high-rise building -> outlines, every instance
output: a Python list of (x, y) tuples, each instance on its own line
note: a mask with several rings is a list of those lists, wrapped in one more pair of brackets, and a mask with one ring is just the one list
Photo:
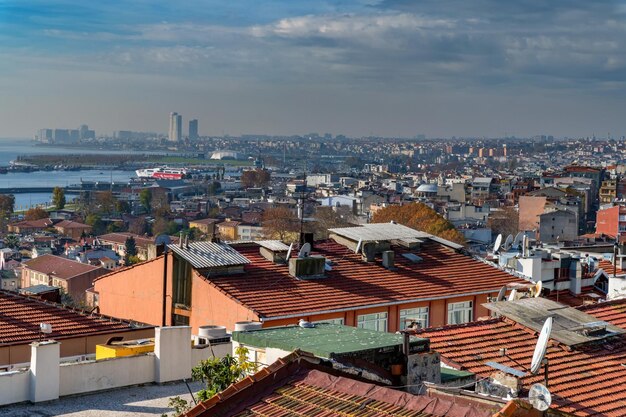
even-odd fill
[(199, 135), (198, 134), (198, 119), (194, 119), (189, 121), (189, 134), (188, 136), (190, 140), (194, 140), (198, 139)]
[(169, 136), (169, 141), (180, 141), (182, 137), (182, 116), (175, 112), (170, 113)]

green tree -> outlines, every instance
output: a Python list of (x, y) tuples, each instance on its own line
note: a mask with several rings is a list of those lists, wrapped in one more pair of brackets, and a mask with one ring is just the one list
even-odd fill
[(137, 251), (136, 244), (135, 240), (133, 236), (130, 236), (126, 239), (125, 244), (125, 254), (124, 261), (125, 265), (131, 265), (136, 262), (132, 262), (137, 256)]
[(96, 214), (90, 214), (85, 218), (85, 223), (91, 226), (93, 234), (98, 235), (104, 233), (105, 229), (105, 225), (100, 216)]
[(4, 238), (4, 242), (7, 247), (14, 249), (18, 247), (19, 247), (20, 241), (19, 237), (13, 234), (12, 234), (10, 235), (9, 235)]
[[(247, 375), (257, 371), (258, 367), (256, 363), (252, 363), (247, 360), (248, 349), (240, 345), (235, 351), (235, 357), (228, 355), (222, 358), (213, 357), (206, 360), (202, 360), (199, 365), (192, 368), (192, 380), (203, 382), (204, 388), (195, 395), (199, 401), (204, 401), (212, 397), (225, 389), (232, 384), (242, 379)], [(174, 411), (173, 417), (180, 416), (191, 409), (191, 404), (187, 401), (179, 396), (171, 398), (168, 404)], [(162, 414), (162, 417), (167, 417), (167, 414)]]
[(141, 191), (139, 195), (139, 199), (140, 203), (145, 209), (148, 213), (151, 211), (151, 207), (152, 195), (151, 191), (147, 188)]
[(60, 210), (64, 208), (66, 203), (65, 192), (63, 188), (59, 187), (55, 187), (53, 190), (52, 197), (52, 202), (55, 207), (56, 210)]
[(428, 206), (422, 203), (412, 203), (404, 205), (394, 205), (383, 208), (375, 213), (372, 220), (373, 223), (386, 223), (393, 221), (408, 227), (421, 231), (455, 242), (465, 244), (465, 239), (462, 233), (457, 230), (452, 223), (441, 216)]

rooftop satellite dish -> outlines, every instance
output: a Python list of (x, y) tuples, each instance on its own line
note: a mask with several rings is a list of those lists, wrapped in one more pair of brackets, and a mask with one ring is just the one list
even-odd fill
[(171, 243), (171, 239), (169, 235), (165, 234), (160, 234), (162, 235), (157, 236), (155, 240), (155, 245), (167, 245)]
[(505, 286), (503, 286), (500, 290), (497, 297), (497, 301), (505, 301), (506, 299), (506, 295), (507, 287)]
[(496, 239), (493, 248), (493, 252), (496, 253), (498, 252), (502, 243), (502, 238), (503, 240), (502, 234), (499, 234)]
[(595, 259), (596, 258), (590, 257), (588, 261), (589, 268), (591, 271), (595, 271)]
[(356, 247), (355, 252), (356, 253), (358, 254), (360, 252), (362, 245), (363, 241), (362, 243), (362, 238), (360, 238), (358, 242)]
[(293, 248), (293, 243), (291, 243), (287, 252), (285, 260), (288, 261), (291, 255)]
[(303, 244), (299, 252), (298, 257), (299, 258), (305, 258), (309, 257), (312, 249), (310, 243), (307, 242)]
[(510, 249), (513, 241), (513, 236), (510, 234), (509, 234), (506, 239), (504, 243), (503, 249), (506, 250)]
[(553, 321), (553, 317), (548, 317), (545, 321), (538, 339), (532, 359), (531, 363), (530, 372), (534, 375), (538, 372), (541, 367), (544, 358), (546, 353), (552, 327)]
[(517, 249), (519, 248), (522, 242), (523, 237), (523, 233), (522, 232), (518, 232), (515, 237), (513, 243), (513, 247)]
[(52, 325), (48, 323), (40, 323), (40, 332), (44, 334), (48, 334), (52, 333)]
[(529, 403), (536, 409), (540, 411), (544, 411), (548, 409), (552, 402), (551, 394), (547, 388), (541, 384), (537, 383), (532, 385), (529, 391)]
[(538, 298), (541, 294), (542, 288), (542, 281), (540, 280), (539, 282), (538, 280), (533, 289), (533, 294), (534, 298)]
[(508, 301), (514, 301), (516, 299), (517, 295), (517, 289), (514, 288), (510, 293), (508, 299)]

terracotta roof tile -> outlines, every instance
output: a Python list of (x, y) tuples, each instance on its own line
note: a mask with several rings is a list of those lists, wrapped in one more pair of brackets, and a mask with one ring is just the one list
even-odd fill
[(90, 314), (73, 310), (59, 305), (42, 301), (38, 299), (3, 291), (0, 291), (0, 346), (7, 345), (30, 343), (39, 339), (39, 323), (48, 323), (52, 325), (52, 333), (46, 337), (58, 340), (71, 337), (118, 332), (134, 328), (130, 323), (95, 314)]
[(456, 404), (446, 400), (424, 396), (416, 396), (408, 393), (342, 376), (333, 375), (300, 359), (300, 354), (297, 351), (269, 366), (271, 378), (267, 378), (267, 370), (263, 374), (263, 378), (258, 378), (258, 373), (232, 385), (228, 389), (195, 407), (185, 415), (189, 417), (227, 416), (246, 417), (314, 416), (319, 417), (357, 416), (416, 417), (444, 416), (467, 417), (488, 417), (492, 414), (488, 408)]
[(93, 271), (102, 269), (103, 274), (109, 271), (101, 268), (53, 255), (47, 254), (30, 260), (23, 263), (26, 268), (39, 272), (52, 275), (59, 278), (67, 279)]
[(217, 276), (206, 279), (221, 291), (266, 318), (342, 309), (350, 309), (373, 305), (397, 304), (421, 299), (444, 298), (458, 295), (497, 292), (505, 284), (524, 281), (505, 272), (437, 243), (425, 243), (418, 253), (423, 262), (413, 263), (401, 255), (409, 250), (395, 248), (395, 270), (389, 270), (383, 267), (379, 258), (375, 263), (367, 263), (361, 260), (361, 256), (334, 241), (316, 242), (313, 254), (322, 255), (333, 262), (332, 268), (323, 279), (299, 280), (289, 275), (287, 266), (273, 263), (260, 255), (258, 245), (238, 245), (234, 248), (251, 261), (245, 268), (245, 275)]
[[(553, 407), (559, 411), (578, 416), (623, 416), (625, 408), (626, 388), (626, 337), (619, 336), (605, 342), (585, 345), (575, 349), (570, 349), (553, 341), (550, 342), (546, 355), (549, 362), (549, 385), (553, 398)], [(500, 318), (463, 325), (425, 329), (416, 332), (421, 336), (430, 338), (432, 349), (441, 353), (443, 361), (475, 373), (482, 377), (487, 377), (495, 370), (484, 364), (489, 361), (495, 361), (507, 366), (520, 369), (520, 364), (529, 366), (537, 339), (535, 332), (507, 319)], [(626, 299), (614, 302), (602, 303), (579, 308), (588, 314), (622, 327), (626, 326)], [(523, 377), (524, 386), (527, 390), (532, 383), (543, 382), (543, 374)], [(513, 360), (500, 355), (501, 348), (506, 348), (508, 354)]]

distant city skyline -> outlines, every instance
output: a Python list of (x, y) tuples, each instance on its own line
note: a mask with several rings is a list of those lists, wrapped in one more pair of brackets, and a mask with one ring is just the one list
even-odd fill
[(626, 132), (626, 57), (626, 2), (614, 0), (598, 2), (476, 0), (460, 3), (447, 0), (380, 0), (228, 2), (191, 0), (184, 3), (120, 1), (104, 2), (8, 0), (0, 2), (0, 137), (32, 137), (40, 128), (74, 128), (84, 121), (97, 132), (110, 133), (119, 130), (168, 132), (167, 115), (174, 109), (201, 121), (203, 135), (246, 134), (292, 135), (307, 132), (329, 132), (351, 136), (412, 137), (422, 133), (429, 137), (474, 136), (501, 137), (505, 135), (527, 137), (542, 134), (573, 137), (606, 136), (622, 137)]

